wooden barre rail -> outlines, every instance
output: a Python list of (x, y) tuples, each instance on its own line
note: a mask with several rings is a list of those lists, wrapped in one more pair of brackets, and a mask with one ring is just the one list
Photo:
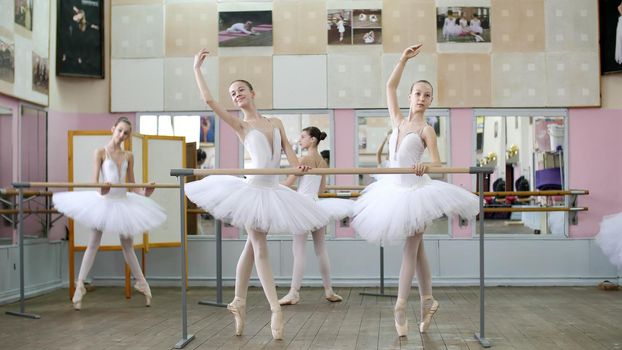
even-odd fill
[[(523, 208), (519, 207), (497, 208), (492, 208), (484, 208), (484, 213), (514, 212), (568, 212), (587, 211), (590, 209), (587, 207), (531, 207)], [(203, 214), (208, 212), (201, 209), (187, 209), (187, 212), (191, 214)]]
[[(57, 210), (53, 209), (34, 209), (36, 210), (28, 209), (24, 209), (22, 212), (25, 214), (45, 214), (49, 213), (52, 214), (56, 214), (60, 213)], [(0, 215), (4, 215), (17, 214), (19, 213), (19, 210), (15, 209), (0, 209)]]
[[(23, 195), (26, 196), (52, 196), (54, 192), (44, 191), (23, 191)], [(16, 196), (18, 195), (18, 191), (11, 188), (3, 188), (5, 189), (0, 189), (0, 195), (9, 196)]]
[(179, 188), (179, 185), (167, 183), (121, 183), (115, 184), (93, 183), (77, 183), (55, 182), (16, 182), (12, 184), (16, 188), (48, 187), (49, 188), (100, 188), (104, 187), (117, 188), (143, 188), (147, 187), (160, 188)]
[[(589, 195), (589, 190), (569, 189), (571, 190), (553, 190), (531, 191), (504, 191), (488, 192), (484, 192), (484, 196), (517, 196), (521, 197), (528, 196), (552, 196), (575, 195)], [(363, 185), (327, 185), (326, 190), (342, 191), (351, 190), (362, 190), (367, 187)], [(474, 192), (472, 193), (479, 194), (478, 192)]]
[[(303, 172), (294, 168), (272, 169), (265, 169), (260, 169), (171, 169), (170, 176), (188, 176), (197, 175), (201, 176), (212, 175), (321, 175), (344, 174), (414, 174), (413, 168), (314, 168), (307, 171)], [(434, 173), (438, 174), (453, 173), (475, 174), (480, 173), (492, 173), (494, 169), (485, 167), (429, 167), (426, 173)]]

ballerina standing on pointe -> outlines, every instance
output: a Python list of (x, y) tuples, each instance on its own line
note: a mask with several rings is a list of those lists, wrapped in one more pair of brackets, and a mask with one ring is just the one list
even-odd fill
[(394, 311), (395, 326), (399, 336), (406, 336), (408, 331), (406, 311), (413, 278), (416, 272), (421, 304), (419, 331), (426, 332), (440, 304), (432, 296), (432, 285), (430, 268), (425, 254), (423, 235), (425, 229), (432, 221), (445, 215), (459, 215), (465, 218), (475, 217), (479, 210), (478, 197), (463, 188), (441, 181), (433, 180), (425, 173), (429, 167), (421, 163), (423, 153), (427, 148), (431, 157), (431, 165), (439, 167), (441, 163), (434, 128), (426, 123), (425, 112), (433, 101), (433, 90), (429, 81), (421, 80), (414, 83), (409, 94), (410, 108), (408, 116), (403, 116), (398, 105), (397, 90), (406, 62), (420, 52), (421, 44), (406, 48), (392, 73), (386, 86), (388, 107), (393, 127), (389, 140), (389, 167), (412, 167), (415, 174), (402, 174), (378, 176), (379, 180), (367, 186), (354, 205), (354, 217), (352, 225), (357, 233), (366, 240), (382, 245), (396, 243), (403, 243), (403, 257), (399, 277), (398, 296)]
[[(277, 175), (252, 175), (246, 180), (232, 176), (209, 176), (185, 185), (186, 193), (189, 199), (209, 212), (215, 217), (238, 227), (247, 229), (248, 237), (236, 267), (235, 298), (228, 306), (235, 319), (235, 334), (242, 335), (245, 324), (246, 299), (248, 286), (254, 262), (262, 286), (272, 312), (271, 321), (272, 337), (276, 339), (283, 339), (283, 317), (278, 299), (268, 256), (267, 235), (269, 231), (288, 232), (295, 234), (305, 234), (326, 225), (328, 218), (311, 200), (280, 184)], [(249, 168), (280, 168), (281, 153), (284, 151), (291, 166), (303, 171), (309, 170), (307, 166), (300, 166), (297, 158), (286, 136), (282, 122), (276, 118), (267, 118), (260, 115), (254, 102), (255, 94), (251, 84), (244, 80), (236, 80), (231, 83), (228, 90), (234, 104), (243, 111), (244, 118), (240, 119), (233, 116), (214, 99), (201, 72), (201, 67), (209, 52), (205, 48), (195, 55), (194, 66), (195, 78), (202, 97), (220, 119), (233, 129), (251, 157), (251, 164)]]

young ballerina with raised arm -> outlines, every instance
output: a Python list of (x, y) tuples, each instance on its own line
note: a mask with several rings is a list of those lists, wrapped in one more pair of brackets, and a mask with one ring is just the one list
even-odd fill
[[(318, 194), (325, 191), (325, 177), (320, 175), (305, 175), (301, 177), (290, 175), (285, 182), (285, 186), (292, 186), (299, 177), (297, 191), (307, 197), (312, 199), (331, 219), (338, 220), (351, 216), (353, 201), (333, 198), (318, 200)], [(287, 295), (279, 300), (280, 305), (294, 305), (300, 301), (299, 291), (301, 286), (305, 265), (305, 260), (307, 233), (293, 236), (292, 252), (294, 260), (291, 287)], [(301, 148), (307, 150), (307, 154), (300, 159), (300, 163), (313, 168), (325, 168), (329, 167), (318, 150), (318, 143), (325, 139), (327, 135), (316, 127), (310, 126), (302, 130), (299, 141)], [(315, 251), (319, 263), (326, 300), (333, 302), (339, 302), (344, 299), (333, 291), (330, 278), (330, 264), (325, 245), (326, 226), (312, 232)]]
[[(201, 180), (186, 184), (185, 189), (189, 199), (209, 212), (215, 217), (238, 227), (247, 229), (248, 237), (236, 267), (235, 298), (228, 306), (235, 319), (235, 334), (242, 335), (245, 323), (246, 296), (251, 273), (254, 262), (260, 281), (272, 311), (271, 322), (272, 335), (274, 339), (283, 339), (283, 318), (277, 295), (272, 272), (268, 257), (267, 235), (268, 231), (289, 232), (296, 234), (304, 234), (326, 225), (328, 218), (311, 200), (286, 187), (279, 184), (278, 175), (253, 175), (246, 180), (232, 176), (208, 176)], [(251, 157), (251, 164), (249, 168), (280, 168), (281, 153), (284, 151), (291, 166), (297, 167), (303, 172), (309, 167), (301, 166), (286, 136), (282, 122), (276, 118), (265, 118), (258, 113), (254, 100), (255, 93), (250, 83), (243, 80), (236, 80), (227, 88), (234, 104), (243, 111), (244, 118), (240, 119), (233, 116), (214, 99), (201, 72), (201, 67), (209, 52), (203, 48), (195, 57), (194, 66), (195, 78), (203, 99), (222, 120), (233, 129)]]
[[(54, 193), (52, 198), (54, 206), (58, 211), (93, 230), (92, 234), (82, 261), (74, 294), (72, 300), (74, 309), (80, 310), (83, 297), (86, 293), (84, 282), (93, 264), (103, 234), (119, 235), (124, 258), (136, 280), (135, 289), (144, 294), (146, 299), (146, 306), (150, 306), (152, 297), (150, 289), (138, 262), (133, 246), (133, 235), (140, 235), (162, 224), (167, 217), (159, 205), (149, 198), (155, 188), (136, 189), (128, 193), (125, 188), (102, 187), (100, 191), (75, 191)], [(134, 184), (133, 159), (132, 153), (121, 148), (124, 141), (130, 136), (132, 128), (129, 120), (125, 117), (120, 117), (113, 126), (111, 140), (103, 147), (96, 150), (94, 154), (93, 175), (95, 183), (101, 180), (106, 183), (113, 184), (125, 182)]]
[(354, 205), (353, 227), (361, 237), (371, 242), (383, 245), (403, 242), (403, 256), (399, 278), (398, 296), (394, 311), (395, 326), (399, 336), (406, 336), (408, 332), (407, 315), (407, 302), (414, 276), (416, 271), (421, 303), (419, 331), (424, 332), (429, 328), (432, 317), (440, 305), (433, 297), (430, 268), (425, 253), (424, 245), (422, 241), (424, 230), (432, 221), (445, 215), (459, 215), (466, 218), (474, 217), (479, 211), (478, 198), (470, 192), (457, 186), (433, 179), (425, 174), (429, 166), (420, 163), (426, 147), (430, 153), (432, 166), (441, 166), (435, 130), (427, 124), (424, 116), (433, 99), (433, 89), (429, 82), (421, 80), (414, 83), (409, 94), (410, 108), (408, 115), (403, 117), (398, 104), (397, 90), (406, 62), (420, 53), (421, 45), (415, 45), (404, 50), (386, 85), (388, 108), (393, 128), (389, 141), (389, 167), (413, 167), (415, 174), (380, 176), (379, 180), (367, 186)]

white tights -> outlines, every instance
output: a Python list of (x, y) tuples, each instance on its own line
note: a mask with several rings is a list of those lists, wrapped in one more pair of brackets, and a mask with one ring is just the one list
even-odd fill
[[(330, 277), (330, 265), (328, 256), (325, 245), (325, 227), (323, 228), (312, 232), (315, 252), (319, 265), (326, 296), (331, 296), (333, 293)], [(301, 234), (297, 235), (293, 235), (293, 242), (292, 249), (294, 262), (291, 287), (290, 291), (297, 292), (300, 290), (305, 267), (306, 246), (307, 234)]]
[[(423, 241), (423, 233), (418, 233), (407, 238), (403, 250), (403, 256), (399, 279), (398, 294), (398, 299), (396, 304), (396, 308), (401, 308), (406, 306), (406, 302), (409, 296), (411, 289), (412, 281), (416, 271), (419, 293), (423, 306), (423, 301), (432, 297), (432, 287), (430, 267), (426, 256)], [(399, 324), (403, 324), (402, 317), (406, 317), (401, 313), (397, 316)]]
[[(78, 283), (83, 283), (90, 271), (94, 262), (95, 257), (101, 243), (102, 233), (101, 231), (94, 230), (92, 234), (83, 258), (82, 261), (78, 277)], [(126, 262), (130, 267), (132, 274), (137, 281), (137, 282), (146, 283), (146, 281), (134, 250), (133, 245), (133, 239), (129, 237), (120, 236), (122, 252)]]
[(278, 312), (281, 308), (278, 299), (272, 271), (270, 263), (267, 242), (267, 233), (261, 232), (248, 228), (247, 226), (248, 238), (241, 254), (236, 268), (235, 297), (245, 300), (247, 295), (248, 286), (254, 262), (262, 287), (273, 312)]

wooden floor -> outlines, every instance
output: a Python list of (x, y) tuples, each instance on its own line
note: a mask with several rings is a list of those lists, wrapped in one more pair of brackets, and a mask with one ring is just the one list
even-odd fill
[[(247, 307), (247, 326), (243, 336), (234, 336), (233, 318), (226, 309), (196, 304), (201, 299), (214, 299), (215, 291), (211, 288), (194, 288), (189, 291), (189, 333), (197, 337), (184, 349), (481, 349), (473, 336), (479, 329), (479, 300), (478, 288), (435, 288), (435, 296), (441, 304), (428, 334), (420, 335), (416, 328), (419, 305), (415, 288), (409, 306), (410, 330), (407, 338), (397, 338), (391, 309), (395, 298), (360, 296), (361, 288), (340, 288), (335, 290), (345, 298), (344, 302), (332, 304), (324, 301), (322, 289), (305, 287), (301, 294), (301, 304), (284, 308), (285, 326), (285, 340), (276, 342), (271, 339), (269, 307), (260, 289), (250, 288)], [(5, 315), (5, 311), (19, 310), (18, 304), (0, 306), (0, 349), (171, 349), (181, 338), (180, 291), (173, 288), (154, 288), (153, 307), (144, 308), (142, 294), (126, 301), (121, 288), (98, 288), (86, 295), (81, 312), (72, 311), (66, 289), (28, 300), (25, 311), (39, 314), (42, 319), (34, 320)], [(543, 288), (521, 287), (487, 288), (486, 335), (496, 349), (622, 349), (622, 292), (606, 292), (590, 287), (549, 287)], [(226, 300), (231, 299), (232, 289), (226, 289)], [(279, 296), (285, 295), (286, 289), (279, 289)]]

